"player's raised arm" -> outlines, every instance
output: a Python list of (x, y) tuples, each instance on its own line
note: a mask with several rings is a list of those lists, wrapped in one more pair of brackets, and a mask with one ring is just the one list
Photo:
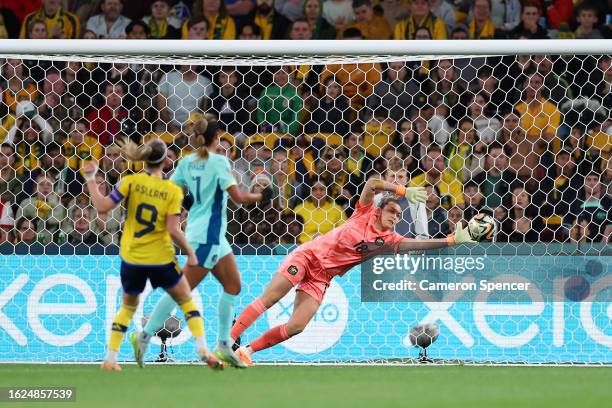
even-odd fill
[(249, 204), (262, 201), (268, 201), (273, 197), (273, 192), (271, 188), (267, 187), (263, 189), (262, 193), (254, 193), (242, 191), (238, 186), (234, 184), (227, 189), (228, 193), (234, 202), (238, 204)]
[(101, 213), (105, 213), (111, 210), (117, 206), (121, 200), (116, 201), (109, 196), (103, 196), (99, 190), (95, 179), (97, 174), (98, 166), (95, 162), (91, 161), (83, 167), (85, 177), (92, 202), (97, 211)]
[(397, 253), (411, 252), (413, 251), (437, 249), (460, 244), (473, 243), (477, 242), (471, 237), (467, 228), (464, 228), (461, 222), (459, 222), (454, 233), (451, 234), (445, 238), (421, 240), (409, 238), (406, 238), (400, 242), (397, 248)]
[(387, 182), (383, 180), (372, 178), (370, 178), (366, 183), (362, 191), (359, 201), (361, 206), (366, 206), (372, 203), (376, 194), (382, 192), (392, 192), (401, 197), (406, 197), (410, 203), (425, 203), (427, 199), (426, 189), (423, 187), (407, 187)]

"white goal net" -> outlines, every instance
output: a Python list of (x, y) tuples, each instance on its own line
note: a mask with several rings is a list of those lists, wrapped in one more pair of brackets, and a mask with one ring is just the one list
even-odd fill
[[(260, 361), (283, 363), (413, 363), (420, 352), (410, 344), (409, 330), (420, 322), (437, 322), (441, 335), (427, 351), (433, 361), (457, 363), (612, 363), (612, 278), (610, 271), (612, 228), (612, 67), (609, 44), (604, 41), (579, 41), (469, 42), (457, 52), (459, 42), (369, 42), (368, 47), (329, 41), (305, 51), (288, 41), (251, 50), (247, 41), (234, 47), (222, 41), (205, 49), (208, 56), (196, 55), (193, 41), (175, 51), (171, 42), (148, 41), (144, 52), (124, 41), (72, 42), (73, 51), (26, 41), (1, 48), (0, 72), (0, 362), (89, 362), (102, 360), (111, 324), (121, 299), (118, 246), (122, 231), (122, 207), (102, 215), (94, 211), (83, 180), (82, 166), (93, 159), (100, 167), (99, 183), (108, 194), (123, 176), (143, 169), (123, 158), (115, 141), (125, 136), (139, 144), (158, 137), (168, 144), (173, 163), (163, 170), (170, 176), (177, 162), (193, 150), (190, 145), (204, 116), (218, 120), (219, 152), (229, 157), (239, 186), (254, 192), (271, 185), (275, 194), (270, 202), (248, 206), (230, 204), (228, 232), (243, 280), (237, 313), (261, 294), (287, 252), (343, 223), (353, 212), (362, 186), (370, 176), (428, 188), (428, 203), (418, 208), (402, 202), (402, 217), (395, 230), (408, 237), (441, 238), (453, 232), (456, 224), (483, 212), (495, 217), (499, 229), (494, 242), (413, 257), (433, 260), (414, 267), (431, 283), (449, 273), (476, 283), (531, 282), (533, 290), (512, 294), (498, 290), (472, 292), (470, 285), (421, 298), (394, 290), (377, 290), (369, 263), (333, 281), (316, 316), (303, 333), (282, 344), (257, 354)], [(209, 278), (193, 292), (195, 301), (203, 309), (209, 344), (216, 340), (216, 307), (221, 285)], [(242, 336), (243, 344), (289, 319), (294, 295), (289, 294)], [(187, 361), (195, 354), (186, 329), (167, 339), (168, 353), (177, 361)], [(131, 328), (139, 328), (161, 294), (148, 286)], [(120, 359), (130, 359), (131, 351), (124, 341)], [(160, 349), (152, 347), (146, 360), (155, 360)], [(184, 216), (191, 201), (186, 197)]]

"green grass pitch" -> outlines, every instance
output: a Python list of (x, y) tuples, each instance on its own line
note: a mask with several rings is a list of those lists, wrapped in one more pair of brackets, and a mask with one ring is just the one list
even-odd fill
[(15, 386), (76, 387), (77, 402), (68, 403), (0, 403), (0, 408), (7, 406), (26, 407), (36, 406), (55, 407), (199, 407), (288, 408), (366, 407), (370, 408), (389, 407), (513, 407), (598, 407), (609, 406), (612, 380), (612, 368), (558, 367), (458, 366), (259, 366), (244, 370), (229, 369), (224, 372), (213, 372), (202, 366), (148, 366), (142, 370), (133, 365), (124, 365), (122, 372), (103, 372), (95, 365), (4, 365), (0, 366), (0, 387)]

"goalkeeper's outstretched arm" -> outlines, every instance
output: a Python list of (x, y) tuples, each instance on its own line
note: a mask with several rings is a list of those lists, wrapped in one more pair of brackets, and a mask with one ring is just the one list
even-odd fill
[(378, 179), (371, 178), (366, 182), (359, 199), (359, 205), (366, 206), (372, 203), (375, 195), (380, 192), (391, 192), (401, 197), (405, 197), (412, 203), (424, 203), (427, 199), (426, 189), (423, 187), (407, 187), (388, 182)]

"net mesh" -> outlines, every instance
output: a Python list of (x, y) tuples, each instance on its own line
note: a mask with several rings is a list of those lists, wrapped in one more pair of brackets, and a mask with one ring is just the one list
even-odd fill
[[(235, 178), (242, 189), (257, 192), (270, 185), (275, 195), (269, 203), (245, 206), (229, 205), (227, 236), (237, 257), (244, 284), (238, 307), (239, 311), (260, 295), (283, 258), (293, 248), (344, 223), (353, 212), (363, 184), (371, 176), (402, 184), (425, 185), (430, 196), (423, 209), (405, 205), (396, 232), (409, 237), (446, 237), (460, 221), (485, 211), (496, 218), (500, 231), (491, 247), (508, 272), (518, 269), (540, 271), (571, 270), (593, 289), (605, 278), (610, 264), (612, 149), (611, 97), (612, 71), (609, 55), (452, 57), (362, 56), (269, 58), (5, 55), (1, 68), (2, 79), (0, 179), (0, 342), (0, 361), (89, 362), (101, 359), (111, 321), (121, 299), (118, 251), (124, 208), (100, 215), (93, 208), (83, 179), (82, 166), (93, 159), (100, 164), (99, 185), (108, 194), (124, 176), (143, 169), (123, 158), (115, 140), (125, 136), (139, 144), (158, 137), (169, 145), (171, 162), (163, 171), (170, 177), (178, 160), (193, 151), (191, 143), (204, 115), (214, 115), (220, 126), (218, 152), (231, 159)], [(416, 323), (432, 320), (440, 324), (440, 335), (428, 355), (439, 362), (551, 363), (604, 363), (612, 361), (612, 308), (608, 301), (581, 302), (581, 286), (568, 286), (569, 302), (540, 302), (497, 313), (471, 302), (405, 303), (361, 303), (359, 267), (330, 285), (324, 302), (306, 331), (283, 345), (259, 353), (262, 361), (285, 362), (410, 363), (419, 352), (412, 349), (409, 332)], [(203, 306), (211, 345), (214, 340), (219, 285), (209, 280), (193, 293), (198, 306)], [(288, 319), (295, 294), (291, 294), (266, 313), (245, 336), (245, 341)], [(179, 362), (195, 355), (186, 331), (180, 333), (174, 321), (169, 341)], [(137, 329), (160, 295), (148, 288), (135, 319)]]

